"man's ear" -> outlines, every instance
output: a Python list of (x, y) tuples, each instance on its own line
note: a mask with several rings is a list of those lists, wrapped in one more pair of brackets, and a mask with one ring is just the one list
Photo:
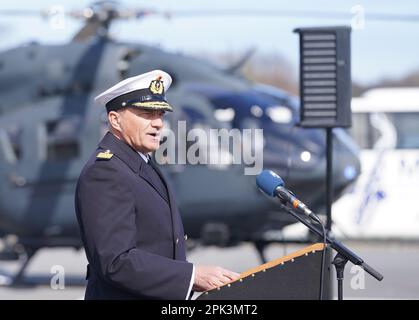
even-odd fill
[(118, 112), (114, 111), (110, 111), (108, 114), (108, 121), (110, 126), (115, 130), (119, 132), (123, 131), (122, 130), (121, 123), (121, 116)]

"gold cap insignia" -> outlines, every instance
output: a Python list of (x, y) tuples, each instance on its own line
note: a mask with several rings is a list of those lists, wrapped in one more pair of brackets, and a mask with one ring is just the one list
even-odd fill
[(149, 88), (152, 93), (155, 94), (163, 94), (164, 92), (164, 86), (162, 81), (161, 80), (161, 76), (155, 80), (151, 81)]

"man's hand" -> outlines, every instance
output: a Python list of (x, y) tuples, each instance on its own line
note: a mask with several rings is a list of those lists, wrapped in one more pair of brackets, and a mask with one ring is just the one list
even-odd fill
[(218, 266), (205, 266), (199, 265), (195, 267), (195, 275), (193, 287), (194, 291), (200, 292), (212, 289), (223, 285), (227, 283), (238, 279), (240, 276), (239, 274), (228, 270)]

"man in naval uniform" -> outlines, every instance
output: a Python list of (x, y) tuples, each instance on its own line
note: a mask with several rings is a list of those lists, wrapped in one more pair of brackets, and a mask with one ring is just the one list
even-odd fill
[(238, 278), (238, 274), (220, 267), (195, 265), (186, 261), (184, 231), (175, 200), (169, 186), (158, 168), (148, 154), (159, 147), (160, 137), (163, 126), (163, 117), (166, 111), (172, 111), (172, 107), (166, 102), (165, 93), (169, 88), (172, 80), (169, 74), (156, 70), (127, 79), (110, 88), (94, 99), (106, 107), (108, 115), (109, 131), (99, 143), (97, 149), (90, 158), (80, 174), (75, 195), (76, 213), (88, 261), (86, 299), (187, 299), (191, 297), (192, 290), (203, 291), (217, 287)]

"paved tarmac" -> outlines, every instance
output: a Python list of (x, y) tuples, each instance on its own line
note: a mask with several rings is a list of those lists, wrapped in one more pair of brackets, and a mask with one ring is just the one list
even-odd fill
[[(384, 275), (384, 280), (380, 283), (366, 273), (365, 278), (358, 272), (351, 273), (352, 264), (348, 263), (346, 268), (344, 288), (344, 298), (349, 299), (419, 299), (419, 244), (405, 243), (374, 243), (344, 242), (348, 247)], [(26, 276), (28, 281), (36, 284), (19, 287), (0, 286), (0, 299), (82, 299), (84, 295), (84, 275), (86, 259), (83, 251), (76, 251), (72, 249), (42, 249), (34, 258), (28, 268)], [(257, 253), (251, 244), (246, 243), (232, 248), (201, 247), (187, 254), (189, 261), (201, 264), (218, 264), (238, 272), (244, 271), (260, 264)], [(267, 259), (272, 260), (303, 247), (303, 245), (285, 245), (274, 244), (267, 248)], [(17, 267), (17, 263), (1, 261), (0, 266), (1, 271), (13, 272)], [(5, 282), (6, 278), (0, 276), (0, 283)]]

